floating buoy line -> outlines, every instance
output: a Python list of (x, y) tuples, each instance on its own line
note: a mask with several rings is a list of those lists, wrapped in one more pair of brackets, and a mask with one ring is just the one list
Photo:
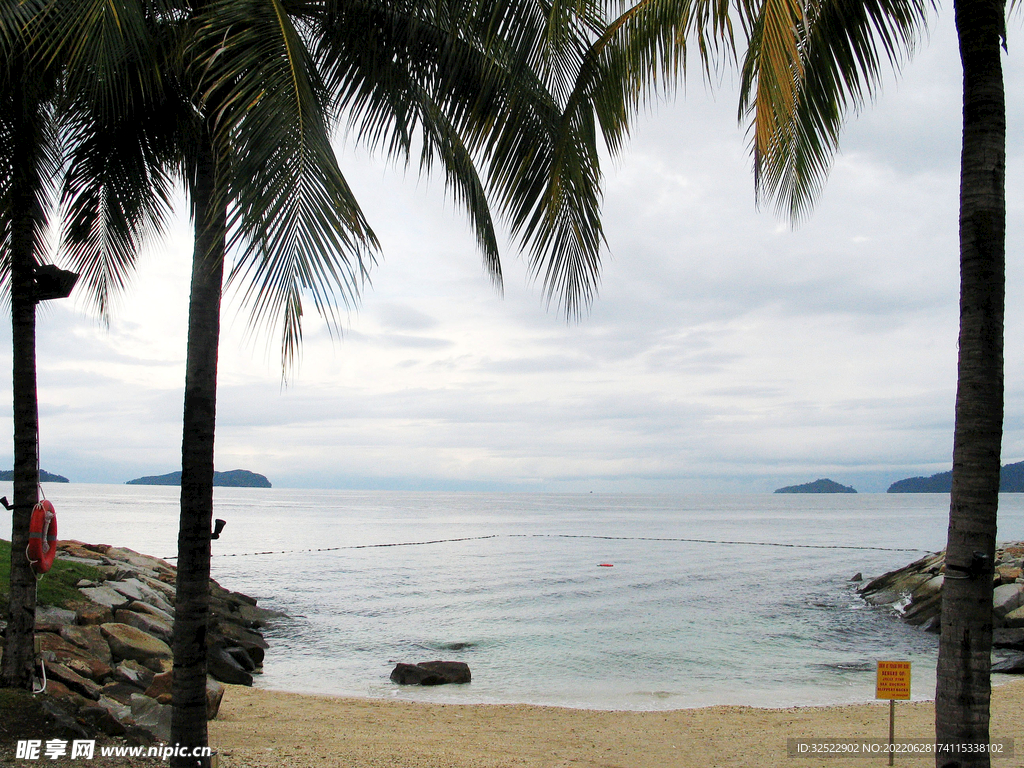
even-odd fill
[[(824, 545), (755, 541), (662, 537), (590, 535), (581, 534), (493, 534), (479, 536), (390, 543), (352, 545), (303, 549), (256, 551), (258, 552), (213, 554), (212, 557), (243, 557), (288, 554), (328, 552), (363, 549), (420, 546), (501, 538), (554, 538), (587, 539), (617, 541), (641, 541), (695, 543), (721, 545), (761, 546), (768, 547), (832, 550), (852, 550), (929, 553), (932, 551), (918, 548), (910, 548), (846, 545)], [(164, 560), (177, 560), (176, 556), (164, 558)]]

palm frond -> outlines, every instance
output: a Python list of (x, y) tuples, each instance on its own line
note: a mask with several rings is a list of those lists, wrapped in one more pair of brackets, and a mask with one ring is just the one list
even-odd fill
[(81, 275), (80, 283), (104, 322), (109, 322), (113, 299), (127, 288), (129, 278), (135, 267), (138, 250), (147, 237), (161, 231), (171, 206), (173, 131), (180, 114), (173, 101), (162, 103), (139, 99), (147, 108), (140, 113), (127, 112), (112, 120), (87, 108), (93, 104), (84, 104), (68, 125), (63, 138), (73, 149), (69, 158), (62, 198), (64, 230), (63, 243), (70, 266)]
[[(780, 212), (797, 221), (808, 212), (827, 177), (838, 142), (843, 118), (849, 110), (857, 111), (878, 89), (884, 61), (896, 70), (912, 52), (928, 17), (926, 0), (821, 0), (807, 5), (802, 18), (795, 17), (795, 9), (781, 9), (755, 27), (743, 69), (740, 117), (751, 116), (756, 193), (775, 200)], [(791, 18), (793, 35), (779, 29)]]
[(269, 329), (281, 324), (282, 362), (285, 369), (295, 360), (301, 338), (302, 295), (310, 295), (318, 312), (334, 327), (340, 322), (339, 308), (354, 305), (378, 245), (335, 159), (325, 118), (325, 92), (304, 40), (280, 0), (217, 0), (205, 8), (196, 31), (196, 64), (202, 68), (202, 101), (215, 117), (218, 144), (230, 150), (230, 171), (225, 187), (232, 203), (229, 225), (233, 234), (229, 246), (239, 254), (229, 281), (245, 280), (242, 298), (249, 307), (253, 327)]
[[(461, 14), (450, 11), (460, 0), (438, 5), (390, 1), (371, 3), (332, 3), (327, 17), (324, 58), (328, 83), (341, 92), (341, 102), (359, 138), (395, 157), (409, 157), (418, 129), (425, 131), (421, 152), (429, 154), (441, 148), (431, 134), (437, 125), (460, 140), (482, 171), (487, 191), (529, 255), (533, 272), (543, 277), (549, 299), (557, 293), (569, 314), (574, 316), (594, 295), (602, 237), (599, 227), (600, 179), (593, 115), (582, 109), (569, 114), (564, 109), (594, 33), (594, 17), (586, 10), (569, 30), (573, 44), (553, 42), (550, 29), (554, 14), (569, 12), (529, 0), (497, 3), (493, 0), (472, 0)], [(475, 188), (455, 185), (479, 206), (471, 211), (480, 239), (484, 199)], [(498, 266), (482, 242), (492, 276)], [(431, 165), (421, 153), (421, 169)]]

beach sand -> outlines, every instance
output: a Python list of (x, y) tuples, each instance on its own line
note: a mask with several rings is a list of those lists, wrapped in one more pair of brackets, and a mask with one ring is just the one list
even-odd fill
[[(448, 705), (302, 695), (229, 686), (218, 718), (210, 723), (210, 744), (219, 751), (220, 768), (275, 768), (331, 765), (352, 768), (672, 768), (742, 766), (804, 768), (833, 765), (860, 768), (889, 765), (887, 756), (855, 760), (788, 757), (786, 739), (861, 738), (888, 739), (889, 702), (852, 705), (774, 709), (728, 706), (653, 712), (614, 712), (520, 705)], [(1022, 757), (993, 761), (1000, 768), (1024, 765), (1024, 680), (993, 688), (991, 738), (1015, 740)], [(930, 739), (934, 734), (932, 702), (896, 702), (896, 739)], [(911, 758), (900, 755), (894, 764), (934, 765), (934, 756)]]

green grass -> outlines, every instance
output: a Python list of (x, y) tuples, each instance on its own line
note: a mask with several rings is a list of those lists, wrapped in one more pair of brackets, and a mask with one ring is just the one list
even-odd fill
[[(71, 608), (80, 603), (85, 599), (74, 585), (81, 579), (98, 580), (101, 574), (93, 567), (77, 563), (64, 562), (57, 559), (50, 570), (37, 581), (37, 604)], [(0, 605), (7, 606), (9, 591), (11, 542), (0, 539)]]

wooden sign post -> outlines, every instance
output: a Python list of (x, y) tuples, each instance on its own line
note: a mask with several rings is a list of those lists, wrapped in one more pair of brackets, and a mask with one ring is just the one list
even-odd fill
[(876, 699), (888, 699), (890, 703), (889, 736), (889, 766), (894, 765), (894, 724), (895, 700), (909, 700), (911, 688), (911, 661), (877, 661), (876, 690)]

